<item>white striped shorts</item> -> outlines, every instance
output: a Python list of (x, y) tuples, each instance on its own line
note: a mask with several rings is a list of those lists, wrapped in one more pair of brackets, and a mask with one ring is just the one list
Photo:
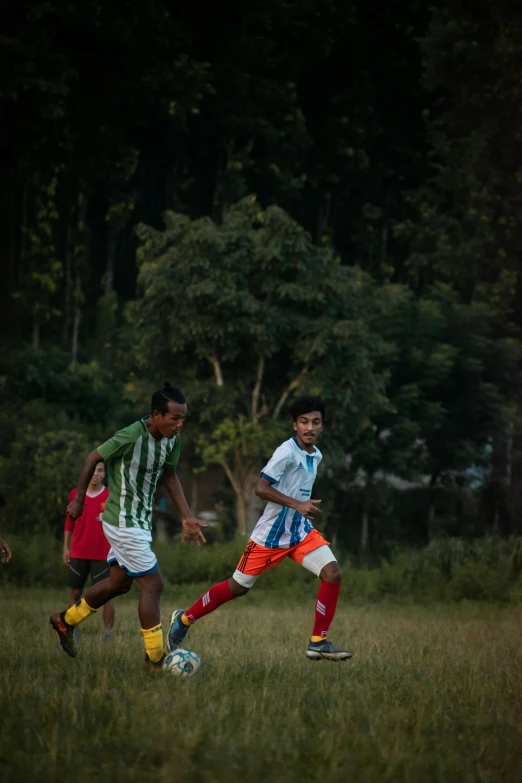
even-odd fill
[(102, 522), (104, 533), (110, 545), (110, 549), (107, 558), (109, 564), (116, 563), (132, 577), (146, 576), (158, 568), (158, 562), (155, 554), (151, 549), (152, 534), (150, 530), (146, 530), (139, 528), (118, 527), (114, 525)]

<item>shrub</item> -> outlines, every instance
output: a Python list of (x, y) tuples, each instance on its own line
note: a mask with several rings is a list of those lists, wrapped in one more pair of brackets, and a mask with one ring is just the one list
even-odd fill
[[(386, 600), (409, 601), (472, 600), (522, 603), (522, 539), (490, 539), (467, 542), (453, 539), (434, 543), (424, 550), (397, 553), (390, 562), (383, 561), (380, 567), (372, 570), (356, 568), (348, 561), (341, 563), (343, 570), (343, 593), (351, 602), (370, 602)], [(244, 540), (237, 538), (228, 542), (211, 544), (197, 549), (183, 543), (177, 538), (168, 543), (153, 543), (166, 583), (171, 585), (208, 584), (224, 580), (233, 573), (245, 544)], [(66, 570), (61, 560), (61, 541), (52, 533), (38, 532), (31, 536), (9, 535), (8, 539), (13, 551), (13, 558), (7, 566), (0, 567), (0, 583), (27, 586), (66, 587)], [(255, 589), (272, 590), (279, 595), (307, 595), (315, 590), (315, 576), (287, 561), (267, 572)]]
[(483, 562), (476, 563), (469, 561), (456, 567), (451, 581), (448, 587), (448, 594), (451, 599), (460, 600), (464, 599), (481, 601), (486, 600), (505, 602), (509, 600), (511, 587), (509, 573), (505, 568), (490, 566)]

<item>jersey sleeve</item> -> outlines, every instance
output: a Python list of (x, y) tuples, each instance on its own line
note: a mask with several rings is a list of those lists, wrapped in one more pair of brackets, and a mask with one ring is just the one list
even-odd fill
[(291, 454), (287, 446), (283, 444), (277, 448), (269, 461), (261, 471), (260, 476), (268, 480), (272, 484), (277, 484), (290, 463), (291, 458)]
[(174, 445), (171, 451), (167, 457), (165, 461), (165, 466), (174, 469), (178, 466), (181, 449), (181, 440), (179, 435), (177, 435)]
[(129, 445), (135, 444), (137, 437), (136, 427), (132, 425), (118, 431), (107, 441), (96, 448), (102, 459), (107, 460), (113, 459), (124, 454)]
[[(71, 519), (71, 518), (67, 513), (66, 515), (64, 527), (64, 531), (74, 531), (75, 527), (75, 521)], [(72, 502), (76, 494), (76, 488), (69, 493), (68, 500), (68, 504)]]

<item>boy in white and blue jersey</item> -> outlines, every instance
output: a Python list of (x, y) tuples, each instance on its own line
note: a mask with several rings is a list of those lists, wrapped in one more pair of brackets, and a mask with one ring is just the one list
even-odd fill
[(232, 578), (213, 586), (189, 609), (173, 611), (168, 640), (169, 650), (180, 646), (190, 626), (197, 620), (213, 611), (226, 602), (246, 594), (261, 574), (287, 557), (313, 572), (321, 580), (316, 604), (314, 628), (306, 652), (307, 657), (312, 660), (324, 659), (338, 661), (353, 657), (351, 652), (335, 648), (326, 637), (336, 609), (342, 575), (341, 570), (327, 542), (311, 523), (313, 519), (320, 511), (318, 506), (321, 501), (312, 499), (312, 490), (322, 456), (315, 444), (323, 428), (325, 413), (325, 403), (318, 397), (302, 397), (295, 402), (290, 410), (294, 423), (294, 436), (279, 446), (261, 472), (255, 493), (268, 502), (252, 533), (251, 538)]
[[(260, 475), (281, 493), (300, 501), (310, 501), (312, 488), (316, 478), (318, 466), (322, 458), (321, 452), (314, 446), (312, 454), (305, 452), (295, 436), (278, 447)], [(270, 500), (252, 533), (251, 540), (260, 545), (271, 549), (292, 547), (300, 543), (313, 529), (311, 522), (298, 511)]]

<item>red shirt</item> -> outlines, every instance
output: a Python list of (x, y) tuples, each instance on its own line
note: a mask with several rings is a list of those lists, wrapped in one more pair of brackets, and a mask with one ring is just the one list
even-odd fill
[[(73, 531), (70, 557), (75, 558), (94, 560), (106, 560), (110, 546), (103, 532), (101, 521), (101, 516), (109, 495), (108, 489), (104, 486), (102, 490), (94, 497), (86, 494), (83, 513), (75, 522), (67, 515), (64, 528), (65, 531)], [(73, 489), (69, 494), (68, 503), (72, 501), (76, 494), (77, 489)]]

